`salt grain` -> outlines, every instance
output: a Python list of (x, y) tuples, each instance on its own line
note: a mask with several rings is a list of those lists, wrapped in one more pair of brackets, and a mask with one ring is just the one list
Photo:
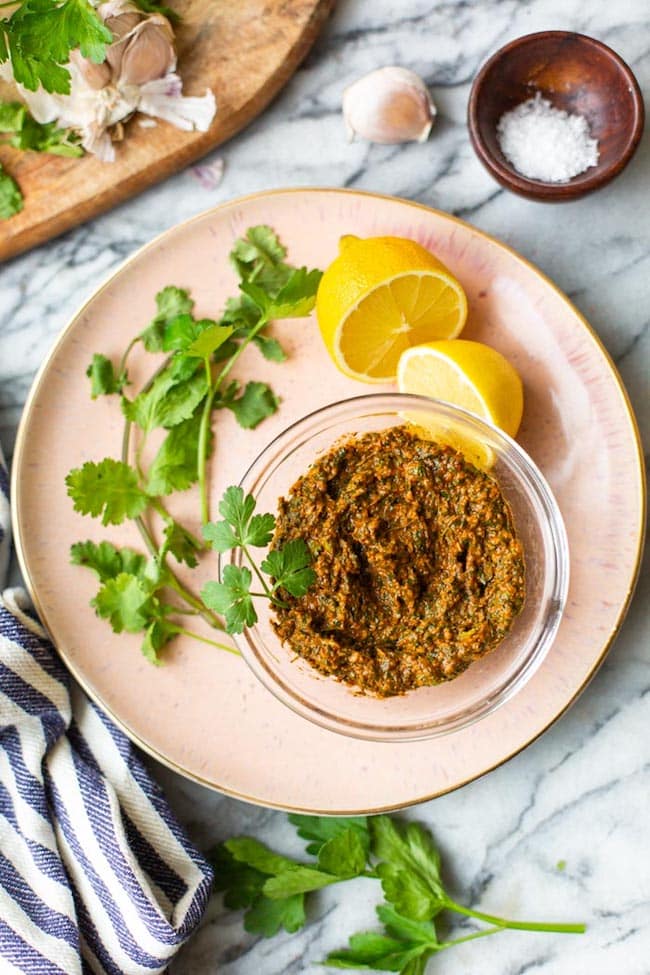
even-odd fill
[(498, 122), (497, 135), (500, 147), (504, 155), (519, 173), (525, 177), (551, 183), (563, 183), (598, 163), (598, 141), (590, 137), (587, 120), (583, 116), (556, 109), (539, 93), (503, 115)]

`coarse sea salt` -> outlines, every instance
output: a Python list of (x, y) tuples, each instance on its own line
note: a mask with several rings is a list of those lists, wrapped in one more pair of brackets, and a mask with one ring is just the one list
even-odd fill
[(503, 154), (520, 174), (528, 178), (551, 183), (565, 182), (598, 163), (598, 140), (590, 137), (587, 120), (582, 116), (557, 109), (538, 92), (535, 96), (502, 115), (497, 126), (497, 138)]

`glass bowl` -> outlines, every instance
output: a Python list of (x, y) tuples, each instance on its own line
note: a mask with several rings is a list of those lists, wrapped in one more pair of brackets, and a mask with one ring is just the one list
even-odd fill
[[(521, 447), (501, 431), (465, 411), (445, 403), (418, 396), (390, 393), (365, 395), (334, 403), (297, 421), (274, 439), (259, 455), (242, 478), (241, 487), (256, 498), (258, 512), (277, 512), (278, 502), (308, 467), (342, 437), (382, 430), (405, 422), (405, 415), (422, 418), (431, 427), (452, 429), (455, 436), (481, 442), (494, 462), (491, 470), (511, 508), (516, 531), (524, 548), (526, 573), (526, 597), (523, 609), (500, 645), (451, 681), (388, 698), (377, 698), (357, 691), (332, 677), (324, 676), (280, 642), (271, 625), (273, 611), (267, 599), (256, 599), (259, 621), (234, 639), (243, 657), (263, 685), (298, 714), (327, 729), (348, 736), (379, 741), (416, 740), (454, 732), (490, 714), (512, 697), (533, 676), (553, 642), (566, 601), (569, 571), (568, 544), (560, 512), (545, 479)], [(241, 551), (235, 550), (230, 557), (233, 564), (243, 565)], [(254, 549), (259, 565), (266, 551)]]

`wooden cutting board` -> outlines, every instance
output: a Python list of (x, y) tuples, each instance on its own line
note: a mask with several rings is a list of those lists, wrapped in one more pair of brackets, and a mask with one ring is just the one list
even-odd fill
[(307, 53), (333, 7), (335, 0), (170, 0), (182, 16), (182, 23), (176, 27), (179, 72), (184, 80), (184, 94), (201, 95), (210, 87), (216, 95), (218, 111), (208, 132), (185, 133), (160, 120), (155, 128), (140, 128), (136, 118), (127, 123), (125, 140), (117, 148), (117, 160), (112, 163), (101, 163), (92, 156), (70, 159), (0, 147), (0, 161), (18, 182), (25, 198), (24, 211), (0, 223), (0, 261), (41, 243), (93, 217), (181, 169), (242, 129), (264, 109), (293, 73)]

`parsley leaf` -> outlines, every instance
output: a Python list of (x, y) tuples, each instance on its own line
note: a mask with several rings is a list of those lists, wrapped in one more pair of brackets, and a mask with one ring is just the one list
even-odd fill
[(83, 150), (79, 143), (79, 137), (73, 130), (58, 128), (56, 122), (42, 123), (37, 122), (21, 102), (0, 102), (0, 132), (12, 134), (8, 141), (11, 146), (23, 150), (30, 150), (63, 156), (76, 157), (83, 155)]
[(275, 580), (274, 589), (282, 588), (295, 597), (303, 596), (314, 582), (316, 577), (314, 571), (310, 566), (311, 556), (308, 546), (303, 539), (296, 539), (288, 542), (280, 548), (272, 550), (262, 562), (260, 568)]
[(324, 844), (351, 828), (357, 831), (364, 849), (368, 853), (370, 842), (367, 817), (332, 817), (310, 816), (298, 814), (289, 814), (288, 819), (296, 827), (298, 835), (309, 842), (306, 848), (306, 852), (317, 855)]
[(321, 846), (318, 855), (318, 864), (320, 869), (341, 878), (349, 878), (360, 875), (365, 869), (368, 851), (361, 836), (360, 831), (355, 828), (347, 828), (332, 837)]
[(74, 502), (74, 510), (95, 517), (102, 516), (102, 525), (120, 524), (127, 518), (135, 518), (142, 514), (148, 503), (148, 496), (139, 488), (137, 472), (125, 463), (110, 458), (106, 458), (100, 462), (86, 462), (82, 467), (70, 471), (66, 478), (67, 492)]
[(141, 554), (129, 548), (118, 549), (108, 541), (103, 541), (98, 544), (88, 540), (72, 544), (70, 551), (70, 560), (72, 564), (86, 566), (96, 572), (101, 581), (105, 582), (123, 573), (139, 576), (143, 571), (146, 564), (146, 558)]
[(7, 219), (19, 212), (23, 209), (23, 196), (16, 182), (6, 171), (0, 163), (0, 220)]
[(401, 913), (417, 920), (423, 920), (434, 916), (447, 906), (447, 900), (440, 876), (440, 858), (429, 833), (416, 823), (408, 823), (405, 827), (399, 826), (388, 816), (377, 816), (371, 820), (372, 849), (375, 856), (382, 861), (376, 868), (386, 897)]
[(66, 94), (70, 93), (70, 76), (64, 65), (68, 63), (71, 51), (78, 48), (83, 56), (97, 64), (105, 60), (106, 48), (112, 41), (112, 35), (88, 0), (24, 0), (8, 19), (0, 22), (0, 32), (6, 36), (7, 43), (0, 47), (0, 61), (11, 59), (14, 80), (33, 92), (41, 85), (46, 91)]
[(305, 924), (304, 894), (297, 894), (290, 897), (271, 900), (262, 893), (262, 888), (267, 878), (266, 874), (244, 862), (236, 860), (225, 844), (221, 844), (208, 854), (209, 858), (215, 869), (214, 885), (216, 890), (224, 892), (224, 904), (232, 909), (249, 908), (244, 919), (244, 926), (247, 931), (260, 934), (265, 937), (273, 937), (282, 927), (290, 933), (294, 932)]
[(113, 364), (105, 355), (96, 353), (87, 369), (86, 374), (91, 380), (91, 398), (95, 399), (102, 395), (120, 394), (129, 380), (124, 370), (116, 375)]
[(252, 580), (252, 575), (249, 569), (245, 567), (239, 567), (228, 564), (222, 572), (223, 583), (208, 581), (201, 590), (201, 597), (206, 606), (224, 615), (226, 626), (226, 631), (231, 634), (242, 633), (245, 627), (253, 625), (258, 619), (250, 593), (250, 587)]
[(335, 968), (357, 968), (369, 970), (408, 972), (412, 975), (423, 971), (428, 958), (442, 947), (438, 940), (435, 928), (431, 922), (416, 922), (403, 918), (388, 906), (378, 906), (377, 913), (379, 918), (385, 926), (388, 935), (366, 932), (352, 936), (349, 941), (349, 948), (331, 953), (324, 963)]
[(235, 416), (239, 425), (245, 429), (253, 429), (258, 426), (260, 422), (277, 411), (280, 402), (269, 386), (265, 383), (252, 381), (248, 382), (243, 393), (238, 396), (239, 384), (234, 380), (223, 394), (220, 404), (231, 410)]

